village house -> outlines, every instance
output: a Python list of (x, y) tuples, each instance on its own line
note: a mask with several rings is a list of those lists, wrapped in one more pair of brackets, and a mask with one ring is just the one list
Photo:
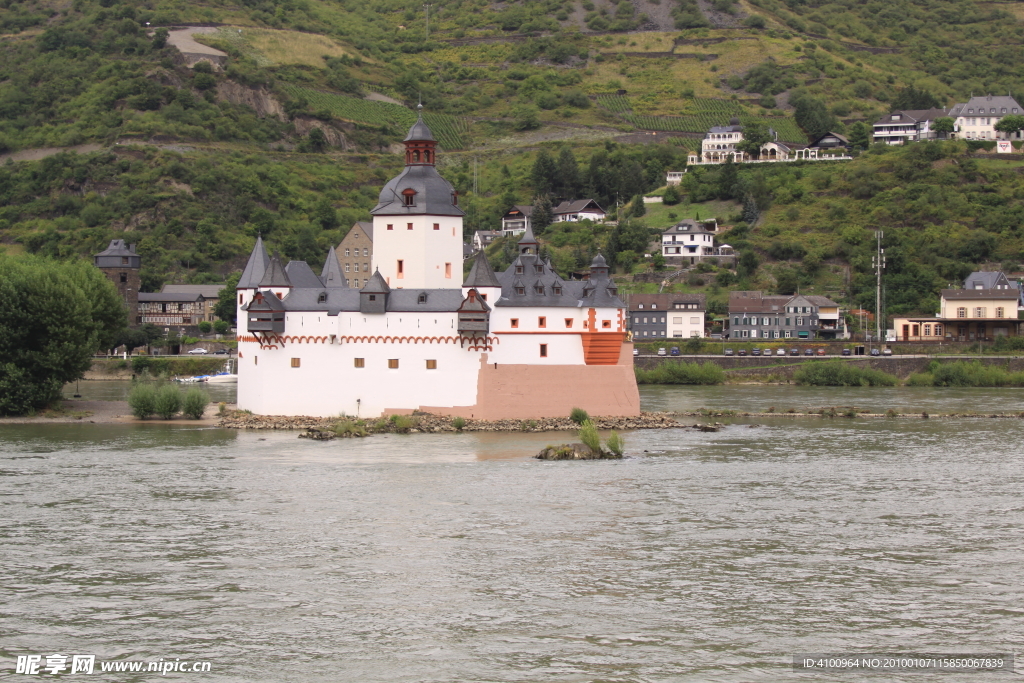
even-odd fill
[(532, 228), (531, 219), (533, 207), (526, 205), (515, 205), (502, 216), (502, 225), (501, 232), (507, 236), (522, 235), (527, 229)]
[(343, 276), (350, 287), (359, 287), (367, 285), (370, 275), (370, 266), (373, 256), (373, 222), (360, 221), (355, 223), (340, 243), (335, 251)]
[[(776, 130), (769, 128), (770, 140), (761, 146), (757, 155), (752, 155), (739, 149), (739, 144), (744, 141), (743, 127), (738, 118), (733, 118), (728, 126), (713, 126), (702, 140), (700, 152), (693, 152), (688, 155), (688, 165), (713, 165), (731, 161), (735, 163), (764, 163), (794, 161), (847, 160), (853, 158), (844, 152), (846, 146), (832, 143), (846, 139), (833, 133), (826, 134), (810, 146), (799, 148), (780, 142)], [(839, 154), (819, 154), (823, 151), (839, 151)], [(819, 146), (819, 143), (827, 140), (827, 144)]]
[[(1009, 115), (1022, 115), (1022, 108), (1011, 96), (996, 96), (988, 95), (973, 97), (966, 103), (955, 104), (946, 115), (955, 119), (955, 132), (952, 137), (970, 140), (1008, 140), (1007, 134), (996, 131), (994, 127), (1002, 117)], [(1012, 140), (1021, 140), (1023, 134), (1019, 131), (1012, 136)]]
[(479, 230), (474, 232), (474, 235), (472, 241), (472, 247), (473, 253), (484, 250), (488, 246), (496, 239), (503, 236), (502, 231), (489, 231)]
[(1001, 271), (979, 271), (970, 274), (961, 289), (941, 289), (939, 312), (934, 316), (894, 318), (893, 324), (897, 341), (990, 341), (998, 337), (1021, 336), (1021, 325), (1018, 312), (1024, 310), (1024, 294), (1019, 283), (1008, 278)]
[(706, 300), (704, 294), (681, 294), (661, 293), (659, 294), (634, 294), (629, 297), (629, 328), (635, 342), (698, 337), (705, 337), (705, 324)]
[(575, 222), (583, 220), (590, 220), (594, 222), (600, 222), (605, 220), (606, 213), (593, 199), (585, 199), (581, 200), (564, 201), (552, 209), (553, 222)]
[[(202, 321), (207, 320), (207, 310), (206, 299), (201, 293), (138, 293), (138, 309), (136, 319), (137, 324), (152, 324), (163, 327), (193, 327)], [(210, 309), (216, 303), (215, 299), (211, 304)]]
[(758, 291), (735, 291), (730, 293), (729, 306), (729, 338), (734, 339), (795, 339), (804, 340), (849, 338), (838, 304), (823, 296), (809, 295), (765, 295)]
[(668, 263), (676, 265), (692, 265), (709, 258), (714, 258), (724, 265), (733, 263), (735, 259), (734, 249), (728, 244), (715, 245), (715, 236), (717, 229), (717, 220), (700, 222), (686, 218), (662, 233), (662, 254)]
[(220, 294), (225, 285), (221, 284), (204, 284), (200, 285), (190, 284), (164, 284), (160, 293), (167, 294), (192, 295), (199, 294), (202, 298), (202, 307), (197, 316), (197, 323), (203, 321), (212, 322), (217, 319), (214, 310)]
[(946, 110), (936, 108), (924, 110), (901, 110), (892, 112), (882, 117), (873, 124), (873, 140), (891, 145), (899, 145), (903, 143), (935, 139), (940, 135), (932, 129), (935, 119), (950, 116)]

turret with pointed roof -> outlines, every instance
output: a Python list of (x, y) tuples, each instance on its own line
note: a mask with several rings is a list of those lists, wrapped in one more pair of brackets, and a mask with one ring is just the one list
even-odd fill
[(539, 244), (533, 233), (532, 228), (528, 226), (522, 237), (518, 242), (519, 254), (538, 254)]
[(391, 291), (390, 287), (377, 269), (369, 280), (366, 286), (359, 290), (360, 306), (360, 312), (365, 313), (385, 313), (387, 309), (387, 299)]
[(270, 258), (262, 241), (262, 237), (258, 235), (256, 243), (250, 255), (248, 262), (236, 287), (238, 289), (248, 289), (258, 287), (270, 263)]
[(261, 288), (291, 288), (292, 284), (278, 256), (275, 256), (270, 259), (270, 263), (258, 285)]
[(348, 287), (347, 282), (342, 273), (341, 267), (335, 248), (331, 245), (320, 278), (325, 287)]
[(464, 288), (496, 287), (500, 288), (500, 284), (495, 273), (491, 268), (484, 252), (481, 249), (476, 255), (470, 271), (463, 285)]

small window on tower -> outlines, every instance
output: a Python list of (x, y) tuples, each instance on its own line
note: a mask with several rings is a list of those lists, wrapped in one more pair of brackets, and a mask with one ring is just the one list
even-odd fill
[(602, 328), (610, 328), (611, 326), (611, 321), (609, 320), (603, 320), (602, 323)]
[(127, 257), (121, 257), (121, 264), (124, 265), (129, 265), (129, 258)]
[(430, 370), (437, 369), (437, 360), (433, 359), (427, 359), (426, 362), (426, 369)]
[(369, 301), (372, 302), (376, 301), (376, 295), (372, 294), (371, 293), (368, 297)]
[(127, 273), (120, 273), (120, 282), (123, 283), (127, 283)]
[(540, 295), (544, 295), (545, 291), (543, 285), (539, 284), (535, 286), (535, 292)]
[(433, 230), (438, 231), (439, 231), (440, 225), (439, 227), (439, 223), (434, 223), (433, 226)]
[(573, 319), (571, 318), (567, 318), (565, 319), (564, 320), (566, 329), (567, 328), (572, 328), (573, 324)]
[(357, 368), (364, 368), (365, 366), (365, 359), (363, 358), (354, 358), (354, 367)]
[(413, 230), (413, 223), (407, 223), (407, 230)]
[(521, 296), (526, 294), (525, 293), (525, 287), (517, 287), (516, 290), (516, 294)]
[(418, 296), (418, 303), (421, 304), (425, 304), (427, 300), (427, 296), (426, 293), (420, 293)]
[(318, 303), (325, 303), (327, 299), (327, 297), (326, 293), (320, 293), (318, 297)]
[(519, 319), (515, 318), (511, 318), (513, 319), (510, 319), (510, 324), (511, 328), (518, 328), (519, 323)]
[(546, 317), (540, 316), (542, 317), (538, 317), (538, 327), (541, 328), (545, 328), (546, 326)]
[(452, 204), (456, 206), (458, 206), (458, 194), (459, 193), (456, 192), (452, 193)]
[(397, 260), (397, 277), (400, 279), (404, 278), (404, 260)]
[(445, 263), (445, 277), (450, 279), (452, 276), (452, 264), (450, 263)]
[(393, 230), (393, 224), (387, 224), (387, 230)]
[(301, 365), (301, 359), (299, 358), (291, 358), (291, 367), (296, 368), (300, 367)]
[(519, 265), (517, 265), (515, 269), (515, 273), (518, 274), (523, 274), (523, 266)]
[(399, 359), (389, 359), (388, 362), (388, 368), (391, 369), (398, 369), (399, 367)]
[(559, 286), (555, 286), (554, 285), (553, 290), (554, 295), (559, 296), (561, 296), (562, 292), (562, 288)]
[(538, 264), (536, 265), (535, 266), (535, 271), (538, 273), (543, 273), (544, 268), (542, 264)]
[(546, 344), (540, 344), (540, 357), (547, 357), (548, 353), (548, 345)]

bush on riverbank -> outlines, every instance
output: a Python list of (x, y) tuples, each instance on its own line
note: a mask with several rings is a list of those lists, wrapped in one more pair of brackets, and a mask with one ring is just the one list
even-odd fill
[(137, 356), (131, 359), (131, 368), (134, 373), (139, 374), (147, 373), (154, 377), (195, 376), (211, 374), (223, 370), (227, 357), (199, 358), (177, 358)]
[(709, 362), (702, 363), (672, 362), (665, 362), (655, 368), (648, 370), (638, 367), (634, 368), (637, 382), (643, 384), (713, 385), (722, 384), (725, 380), (725, 372), (719, 365)]
[(840, 361), (827, 361), (810, 363), (794, 372), (793, 379), (797, 384), (815, 386), (894, 386), (898, 383), (896, 376), (885, 372), (864, 368), (859, 368)]
[(201, 419), (210, 401), (208, 394), (197, 387), (191, 387), (183, 396), (179, 388), (172, 384), (165, 384), (159, 388), (150, 383), (141, 382), (134, 385), (129, 394), (128, 402), (134, 418), (145, 419), (155, 414), (164, 419), (172, 419), (180, 412), (192, 419)]
[(907, 381), (907, 386), (961, 387), (1024, 387), (1024, 372), (1010, 372), (1003, 367), (983, 364), (977, 361), (957, 361), (950, 363), (942, 363), (938, 361), (932, 361), (925, 372), (911, 374)]
[(149, 384), (138, 384), (132, 388), (128, 398), (128, 403), (134, 417), (141, 419), (145, 419), (156, 413), (156, 408), (157, 392), (155, 387)]

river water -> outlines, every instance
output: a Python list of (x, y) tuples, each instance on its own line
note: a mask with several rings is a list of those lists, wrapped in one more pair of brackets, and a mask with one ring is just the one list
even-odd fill
[[(1024, 635), (1024, 565), (1021, 548), (1024, 422), (1014, 419), (779, 419), (737, 420), (718, 433), (669, 430), (627, 433), (627, 458), (621, 461), (538, 462), (528, 456), (566, 437), (556, 434), (393, 435), (322, 443), (299, 441), (294, 433), (263, 433), (164, 425), (8, 425), (0, 427), (0, 677), (34, 680), (13, 674), (18, 654), (96, 654), (98, 660), (209, 660), (210, 673), (166, 674), (168, 681), (594, 681), (963, 680), (953, 673), (795, 673), (790, 664), (795, 653), (932, 652), (1014, 652)], [(642, 388), (645, 409), (723, 408), (753, 410), (839, 405), (933, 413), (1024, 409), (1018, 390), (804, 390), (796, 387)], [(144, 681), (159, 674), (107, 673), (96, 680)], [(1018, 680), (1009, 672), (972, 674), (970, 681)]]

